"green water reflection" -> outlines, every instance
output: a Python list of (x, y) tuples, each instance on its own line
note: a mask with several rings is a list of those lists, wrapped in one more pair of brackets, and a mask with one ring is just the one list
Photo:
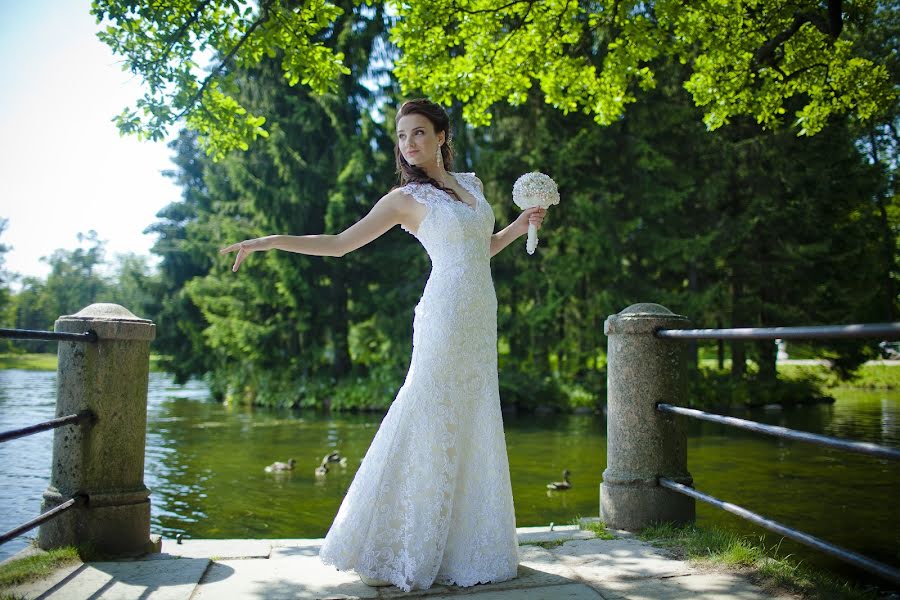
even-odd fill
[[(168, 538), (178, 533), (197, 538), (295, 537), (323, 537), (384, 415), (378, 414), (326, 416), (313, 413), (226, 407), (212, 402), (173, 398), (156, 405), (149, 418), (146, 479), (152, 491), (154, 529)], [(599, 482), (605, 458), (605, 432), (596, 416), (542, 417), (504, 416), (518, 525), (570, 522), (576, 516), (597, 514)], [(319, 479), (313, 473), (323, 456), (335, 448), (349, 458), (346, 468), (333, 463), (327, 476)], [(547, 482), (559, 480), (565, 467), (572, 472), (573, 489), (563, 493), (546, 490)], [(296, 470), (286, 473), (265, 473), (263, 467), (275, 460), (297, 459)]]
[[(226, 406), (193, 398), (167, 397), (150, 408), (146, 481), (153, 491), (153, 529), (168, 538), (180, 533), (194, 538), (323, 537), (384, 415), (380, 414), (332, 415)], [(890, 462), (777, 439), (707, 423), (689, 423), (689, 467), (698, 489), (890, 564), (900, 564), (900, 536), (895, 505), (900, 473)], [(602, 415), (528, 416), (504, 414), (504, 419), (518, 526), (571, 522), (575, 517), (598, 515), (598, 491), (606, 455), (605, 419)], [(837, 404), (778, 411), (753, 410), (742, 415), (766, 423), (900, 447), (896, 416), (900, 403), (897, 392), (839, 390)], [(722, 525), (748, 534), (761, 535), (766, 531), (698, 502), (698, 523)], [(836, 560), (787, 541), (781, 544), (782, 553), (794, 553), (810, 563), (854, 574)], [(326, 478), (315, 478), (314, 469), (324, 455), (337, 448), (350, 460), (345, 469), (334, 464)], [(286, 474), (268, 474), (262, 469), (272, 461), (296, 458), (297, 470)], [(564, 492), (548, 492), (546, 483), (560, 479), (563, 468), (571, 471), (572, 490)], [(781, 538), (770, 534), (765, 542), (776, 545)]]

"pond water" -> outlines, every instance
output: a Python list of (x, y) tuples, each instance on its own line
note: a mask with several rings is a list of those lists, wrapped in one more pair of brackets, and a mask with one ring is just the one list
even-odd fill
[[(169, 539), (180, 533), (187, 538), (243, 538), (324, 537), (347, 488), (384, 415), (380, 413), (326, 415), (314, 412), (226, 406), (211, 400), (203, 383), (174, 386), (167, 375), (154, 373), (150, 377), (145, 483), (151, 490), (151, 530)], [(900, 488), (898, 464), (691, 420), (689, 424), (688, 465), (697, 489), (894, 566), (900, 565), (900, 528), (897, 524), (897, 493)], [(568, 524), (580, 516), (598, 516), (598, 486), (606, 463), (606, 424), (603, 415), (566, 415), (544, 416), (503, 414), (518, 526)], [(837, 390), (837, 403), (779, 411), (755, 410), (738, 416), (806, 431), (900, 447), (900, 391)], [(36, 516), (49, 480), (53, 432), (46, 432), (0, 445), (0, 529), (5, 531)], [(0, 370), (0, 432), (54, 417), (55, 372)], [(698, 501), (698, 524), (714, 523), (757, 537), (766, 531)], [(820, 553), (785, 540), (780, 553), (792, 553), (812, 563), (865, 580), (865, 576)], [(314, 477), (314, 467), (334, 448), (350, 459), (344, 469), (333, 463), (325, 479)], [(268, 474), (262, 469), (272, 461), (296, 458), (297, 469), (285, 474)], [(564, 493), (546, 490), (546, 483), (560, 480), (563, 469), (570, 469), (572, 488)], [(0, 547), (0, 560), (25, 546), (36, 530)], [(782, 538), (768, 533), (765, 543), (776, 545)]]

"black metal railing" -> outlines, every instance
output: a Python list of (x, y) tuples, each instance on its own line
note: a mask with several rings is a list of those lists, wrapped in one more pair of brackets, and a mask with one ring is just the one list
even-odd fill
[[(832, 339), (862, 338), (900, 339), (900, 322), (856, 325), (722, 329), (661, 329), (656, 331), (657, 337), (679, 339)], [(826, 553), (900, 585), (900, 570), (772, 520), (734, 504), (719, 499), (665, 477), (660, 477), (658, 481), (660, 486), (707, 503), (743, 518), (769, 530)], [(870, 443), (847, 440), (795, 430), (663, 403), (657, 403), (657, 410), (661, 413), (676, 414), (784, 438), (791, 439), (890, 460), (900, 460), (900, 450)]]
[(87, 502), (87, 496), (83, 494), (78, 494), (61, 504), (31, 520), (11, 530), (0, 535), (0, 545), (1, 545), (60, 515), (69, 510), (78, 506), (84, 506)]
[(96, 332), (90, 331), (83, 333), (71, 333), (48, 331), (0, 328), (0, 338), (4, 338), (28, 340), (59, 341), (84, 342), (96, 342), (98, 338)]
[(845, 561), (896, 583), (900, 582), (900, 571), (890, 566), (857, 553), (835, 545), (809, 534), (784, 525), (776, 521), (764, 517), (742, 507), (719, 499), (667, 478), (659, 478), (659, 485), (666, 488), (702, 501), (717, 507), (754, 523), (764, 528), (826, 553), (839, 559)]
[(719, 415), (695, 409), (674, 406), (660, 402), (656, 407), (659, 411), (682, 415), (697, 419), (721, 424), (784, 438), (802, 441), (842, 450), (895, 460), (900, 460), (900, 450), (871, 443), (853, 441), (795, 430), (778, 426), (774, 426), (728, 416)]
[(82, 424), (86, 423), (91, 424), (96, 420), (95, 414), (89, 410), (83, 410), (76, 414), (65, 416), (22, 428), (7, 431), (0, 433), (0, 443), (23, 437), (45, 431), (72, 424)]
[[(71, 425), (83, 426), (93, 424), (96, 420), (96, 416), (91, 410), (83, 410), (78, 413), (57, 418), (33, 425), (0, 433), (0, 443), (9, 441), (41, 432)], [(61, 504), (31, 520), (7, 532), (0, 534), (0, 545), (5, 543), (31, 530), (45, 522), (62, 514), (68, 510), (86, 504), (88, 496), (77, 494)], [(79, 334), (15, 329), (0, 329), (0, 338), (62, 341), (92, 343), (97, 341), (98, 337), (94, 331)]]
[(746, 328), (708, 329), (661, 329), (656, 331), (657, 337), (683, 339), (736, 339), (740, 340), (763, 339), (852, 339), (861, 338), (900, 339), (900, 323), (876, 323), (874, 324), (857, 324), (833, 326), (822, 326)]

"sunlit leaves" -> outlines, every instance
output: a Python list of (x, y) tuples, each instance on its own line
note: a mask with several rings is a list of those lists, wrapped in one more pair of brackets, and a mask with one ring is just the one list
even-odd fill
[[(791, 100), (805, 102), (804, 106), (794, 114), (798, 135), (811, 135), (821, 131), (833, 115), (851, 113), (864, 123), (877, 116), (890, 105), (896, 93), (885, 68), (855, 54), (852, 42), (842, 38), (834, 39), (811, 22), (798, 19), (798, 15), (815, 14), (819, 7), (814, 3), (795, 2), (783, 3), (725, 1), (692, 3), (690, 10), (672, 11), (672, 18), (665, 22), (681, 43), (677, 51), (687, 57), (694, 50), (693, 73), (685, 85), (697, 105), (705, 109), (704, 121), (709, 129), (717, 129), (736, 116), (750, 116), (765, 128), (774, 129), (784, 124), (788, 104)], [(769, 53), (763, 52), (771, 40), (802, 23), (796, 31)]]
[(582, 15), (576, 3), (559, 0), (532, 2), (470, 0), (459, 2), (427, 0), (400, 5), (396, 8), (400, 18), (392, 33), (392, 38), (402, 52), (394, 68), (405, 93), (418, 88), (435, 100), (448, 104), (455, 97), (465, 102), (464, 115), (470, 123), (482, 125), (490, 122), (490, 106), (500, 99), (517, 105), (525, 99), (524, 93), (536, 80), (550, 102), (564, 110), (574, 110), (587, 104), (596, 105), (603, 90), (589, 61), (574, 56), (566, 50), (581, 41), (585, 22), (578, 22)]
[[(859, 55), (847, 37), (834, 36), (828, 29), (826, 10), (819, 1), (797, 0), (776, 3), (753, 0), (706, 0), (688, 3), (672, 0), (645, 2), (613, 0), (582, 2), (559, 0), (418, 0), (397, 5), (400, 18), (391, 38), (403, 52), (394, 69), (405, 94), (415, 90), (448, 105), (455, 99), (465, 102), (465, 118), (474, 125), (490, 124), (491, 106), (500, 101), (519, 105), (535, 81), (549, 104), (565, 112), (579, 111), (592, 115), (597, 124), (608, 125), (621, 117), (640, 91), (655, 87), (654, 60), (671, 55), (692, 68), (684, 86), (704, 112), (704, 122), (711, 131), (740, 116), (749, 116), (769, 130), (792, 123), (800, 136), (818, 133), (833, 115), (850, 113), (864, 123), (884, 112), (897, 96), (886, 69)], [(844, 1), (844, 15), (875, 11), (875, 0)]]
[(251, 114), (234, 98), (232, 76), (234, 68), (257, 65), (264, 57), (281, 56), (284, 75), (291, 85), (303, 84), (320, 94), (333, 91), (339, 76), (350, 72), (343, 64), (343, 56), (324, 45), (318, 37), (343, 11), (325, 0), (313, 0), (300, 4), (284, 0), (245, 2), (230, 0), (186, 0), (142, 2), (115, 0), (94, 0), (91, 10), (101, 28), (97, 37), (123, 58), (123, 68), (142, 79), (145, 94), (131, 107), (125, 109), (113, 119), (122, 134), (133, 134), (143, 139), (160, 140), (167, 135), (169, 127), (184, 118), (188, 126), (196, 130), (205, 149), (216, 160), (235, 149), (246, 149), (253, 140), (266, 134), (264, 117)]
[[(789, 124), (801, 135), (815, 135), (836, 115), (849, 114), (864, 124), (880, 117), (898, 96), (885, 66), (865, 57), (853, 43), (866, 33), (856, 28), (880, 7), (876, 0), (844, 0), (841, 34), (830, 31), (826, 7), (819, 1), (708, 0), (639, 2), (632, 0), (411, 0), (393, 6), (397, 19), (390, 38), (399, 50), (393, 67), (404, 94), (422, 93), (446, 105), (461, 100), (465, 120), (475, 125), (489, 125), (495, 103), (523, 104), (531, 87), (539, 87), (547, 103), (566, 113), (583, 112), (603, 126), (616, 122), (641, 93), (654, 88), (659, 60), (674, 57), (687, 66), (684, 87), (703, 111), (706, 127), (712, 131), (739, 117), (749, 117), (770, 130)], [(143, 79), (145, 95), (114, 119), (121, 132), (155, 140), (164, 138), (169, 127), (183, 118), (198, 131), (205, 148), (215, 160), (265, 134), (263, 116), (248, 113), (229, 90), (234, 68), (253, 67), (265, 58), (280, 58), (282, 71), (290, 85), (304, 85), (319, 94), (335, 91), (340, 76), (349, 74), (343, 55), (321, 41), (343, 11), (326, 0), (245, 2), (233, 0), (187, 0), (142, 2), (119, 0), (95, 0), (91, 9), (101, 27), (97, 36), (123, 58), (123, 67)]]

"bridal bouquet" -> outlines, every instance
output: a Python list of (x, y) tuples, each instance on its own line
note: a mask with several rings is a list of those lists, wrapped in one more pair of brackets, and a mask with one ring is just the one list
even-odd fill
[[(537, 206), (545, 208), (559, 203), (560, 199), (557, 185), (551, 177), (539, 172), (532, 172), (523, 175), (516, 180), (513, 189), (513, 200), (516, 205), (523, 210)], [(537, 245), (537, 229), (533, 224), (529, 224), (526, 246), (527, 254), (533, 254)]]

